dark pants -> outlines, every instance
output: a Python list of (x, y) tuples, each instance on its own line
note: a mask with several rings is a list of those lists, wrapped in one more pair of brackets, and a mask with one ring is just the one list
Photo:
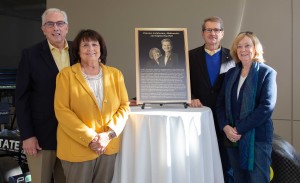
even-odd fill
[[(218, 139), (218, 141), (220, 156), (222, 165), (224, 181), (226, 183), (234, 183), (233, 175), (233, 171), (230, 165), (230, 164), (227, 152), (225, 145), (224, 147), (223, 139)], [(225, 136), (224, 138), (226, 138)]]
[(253, 171), (251, 171), (245, 170), (240, 168), (239, 161), (239, 156), (238, 147), (233, 147), (227, 148), (228, 155), (233, 171), (235, 183), (269, 183), (270, 181), (270, 168), (271, 162), (272, 144), (263, 142), (255, 142), (254, 157), (254, 166)]

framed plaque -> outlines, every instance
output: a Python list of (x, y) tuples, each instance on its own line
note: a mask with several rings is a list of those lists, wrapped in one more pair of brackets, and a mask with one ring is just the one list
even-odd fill
[(137, 104), (153, 104), (182, 103), (186, 104), (191, 102), (189, 65), (188, 56), (187, 29), (185, 28), (135, 28), (135, 35), (136, 59), (136, 74)]

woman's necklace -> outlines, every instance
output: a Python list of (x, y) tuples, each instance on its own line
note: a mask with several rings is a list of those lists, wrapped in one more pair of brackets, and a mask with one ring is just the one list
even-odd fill
[[(82, 72), (85, 79), (90, 80), (96, 80), (100, 78), (101, 78), (102, 73), (100, 67), (98, 71), (95, 71), (87, 72), (85, 68), (83, 68)], [(91, 73), (93, 74), (90, 74)]]
[(100, 70), (101, 70), (100, 66), (96, 67), (98, 66), (90, 66), (86, 65), (88, 66), (82, 66), (82, 73), (85, 74), (83, 75), (88, 77), (86, 78), (92, 78), (96, 77), (101, 73)]

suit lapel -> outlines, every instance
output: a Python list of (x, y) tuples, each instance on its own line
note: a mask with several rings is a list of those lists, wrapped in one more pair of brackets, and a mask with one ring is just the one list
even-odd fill
[[(42, 41), (41, 48), (41, 56), (43, 59), (43, 60), (49, 68), (50, 69), (54, 72), (58, 73), (59, 71), (54, 59), (50, 50), (47, 40), (46, 39), (43, 43)], [(69, 49), (70, 66), (74, 64), (74, 61), (70, 46), (72, 43), (68, 41)]]
[(106, 101), (107, 101), (107, 94), (106, 90), (107, 90), (109, 85), (107, 84), (109, 83), (111, 84), (110, 80), (111, 76), (111, 71), (110, 73), (108, 67), (104, 66), (106, 65), (101, 64), (103, 75), (103, 100)]
[(230, 68), (235, 67), (235, 64), (230, 55), (229, 51), (226, 51), (222, 46), (221, 51), (221, 63), (220, 72), (214, 86), (218, 87), (222, 85), (222, 78), (223, 76)]
[(72, 42), (68, 41), (69, 51), (70, 65), (71, 67), (74, 63), (75, 65), (75, 63), (72, 52), (72, 47), (71, 49)]
[(228, 51), (227, 53), (223, 47), (221, 47), (221, 58), (222, 56), (221, 60), (221, 64), (225, 62), (227, 62), (231, 60), (231, 58)]
[(43, 43), (42, 41), (41, 48), (41, 53), (40, 51), (41, 56), (43, 59), (43, 60), (50, 70), (54, 72), (58, 73), (59, 71), (52, 55), (47, 41), (46, 39)]

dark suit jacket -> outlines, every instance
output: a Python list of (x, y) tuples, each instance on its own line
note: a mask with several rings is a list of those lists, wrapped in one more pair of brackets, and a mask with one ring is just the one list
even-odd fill
[(173, 68), (178, 66), (178, 54), (174, 53), (171, 53), (171, 54), (168, 59), (167, 64), (166, 66), (164, 60), (165, 59), (165, 55), (161, 56), (159, 59), (159, 66), (163, 68)]
[(190, 73), (191, 91), (192, 99), (199, 99), (203, 105), (211, 108), (213, 114), (217, 136), (218, 138), (222, 138), (222, 133), (219, 128), (216, 115), (216, 106), (217, 98), (221, 89), (224, 77), (225, 72), (226, 72), (231, 68), (235, 66), (235, 64), (230, 55), (229, 49), (221, 47), (221, 66), (220, 73), (213, 86), (212, 84), (211, 84), (208, 71), (205, 56), (204, 44), (203, 46), (194, 49), (189, 51), (189, 59)]
[(153, 59), (149, 60), (148, 60), (145, 65), (145, 68), (151, 69), (155, 69), (160, 67), (158, 63), (157, 65), (157, 62)]
[[(18, 67), (16, 85), (16, 105), (17, 121), (21, 136), (22, 141), (34, 136), (37, 137), (40, 146), (45, 150), (56, 150), (56, 136), (57, 122), (54, 111), (54, 97), (56, 81), (56, 77), (59, 71), (50, 50), (47, 40), (45, 40), (29, 48), (23, 50), (22, 57)], [(71, 66), (73, 62), (71, 51), (71, 42), (68, 42), (69, 46), (70, 64)]]

